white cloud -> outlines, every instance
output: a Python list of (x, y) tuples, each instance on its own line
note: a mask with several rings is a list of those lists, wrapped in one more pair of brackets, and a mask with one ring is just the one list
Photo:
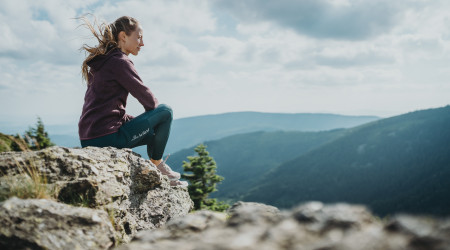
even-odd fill
[(228, 10), (235, 16), (243, 22), (253, 23), (261, 21), (269, 21), (282, 27), (292, 29), (302, 34), (317, 38), (326, 38), (350, 40), (363, 40), (378, 36), (387, 33), (393, 28), (400, 17), (402, 8), (404, 8), (408, 5), (386, 0), (368, 1), (357, 0), (339, 1), (340, 2), (325, 0), (308, 0), (298, 1), (292, 0), (270, 1), (260, 1), (252, 0), (248, 1), (230, 0), (219, 0), (215, 2), (218, 7)]
[(107, 3), (96, 10), (96, 15), (104, 19), (108, 22), (112, 22), (117, 18), (124, 15), (132, 16), (139, 20), (143, 25), (145, 30), (163, 30), (170, 33), (187, 31), (195, 33), (201, 33), (207, 31), (213, 31), (215, 28), (215, 20), (208, 10), (208, 2), (199, 0), (193, 1), (183, 1), (179, 0), (173, 1), (165, 1), (159, 0), (151, 1), (138, 0), (122, 2), (114, 5)]
[[(76, 121), (81, 110), (85, 88), (81, 83), (80, 66), (84, 56), (78, 50), (83, 43), (91, 43), (88, 30), (78, 26), (81, 22), (72, 18), (91, 12), (101, 21), (110, 22), (123, 15), (129, 15), (139, 19), (144, 29), (144, 47), (139, 56), (132, 58), (141, 77), (162, 102), (170, 104), (174, 108), (176, 117), (244, 110), (279, 112), (326, 112), (330, 113), (392, 115), (413, 110), (448, 104), (450, 71), (448, 64), (450, 60), (450, 14), (447, 10), (450, 4), (442, 0), (432, 2), (423, 0), (397, 1), (378, 0), (370, 2), (360, 0), (278, 1), (276, 8), (270, 9), (259, 1), (183, 1), (143, 0), (103, 1), (26, 1), (22, 4), (5, 0), (0, 11), (0, 31), (2, 35), (0, 42), (0, 105), (11, 107), (1, 113), (48, 115), (55, 118), (70, 113)], [(305, 9), (316, 8), (318, 15), (307, 15), (300, 25), (287, 9), (300, 6)], [(129, 98), (128, 112), (135, 115), (143, 111), (139, 103)], [(345, 26), (360, 9), (359, 25)], [(316, 17), (324, 17), (323, 22), (308, 26), (306, 21), (319, 21)], [(243, 13), (259, 15), (245, 17)], [(351, 30), (342, 31), (343, 27)]]

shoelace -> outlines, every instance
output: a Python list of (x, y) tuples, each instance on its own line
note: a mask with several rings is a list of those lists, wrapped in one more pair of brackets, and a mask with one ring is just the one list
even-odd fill
[(171, 154), (168, 154), (165, 160), (164, 160), (160, 163), (157, 165), (160, 166), (161, 164), (164, 165), (168, 159), (170, 155)]

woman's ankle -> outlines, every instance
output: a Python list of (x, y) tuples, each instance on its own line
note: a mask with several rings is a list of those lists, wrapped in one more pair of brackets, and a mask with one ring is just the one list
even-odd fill
[(162, 161), (162, 159), (157, 160), (151, 159), (150, 160), (154, 165), (158, 166)]

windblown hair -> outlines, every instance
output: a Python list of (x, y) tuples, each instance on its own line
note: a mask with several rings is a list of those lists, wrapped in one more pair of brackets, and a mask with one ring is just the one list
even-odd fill
[(95, 57), (99, 55), (104, 55), (108, 53), (113, 49), (118, 47), (119, 41), (118, 35), (123, 30), (128, 37), (134, 31), (135, 31), (139, 24), (137, 20), (131, 17), (127, 16), (123, 16), (119, 18), (114, 22), (110, 24), (102, 23), (99, 25), (95, 19), (93, 25), (85, 16), (78, 18), (83, 21), (85, 26), (91, 31), (93, 35), (98, 41), (98, 45), (94, 47), (85, 44), (79, 49), (85, 51), (88, 56), (86, 57), (81, 66), (82, 70), (82, 77), (85, 82), (89, 84), (90, 71), (89, 66), (86, 64)]

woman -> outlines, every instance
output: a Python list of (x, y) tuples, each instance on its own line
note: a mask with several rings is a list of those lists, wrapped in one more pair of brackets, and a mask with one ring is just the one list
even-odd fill
[[(83, 19), (99, 43), (96, 47), (90, 47), (86, 45), (82, 47), (88, 54), (82, 65), (82, 74), (87, 83), (87, 90), (85, 96), (83, 108), (79, 123), (79, 134), (82, 147), (92, 146), (101, 147), (111, 146), (118, 148), (131, 148), (147, 144), (147, 152), (151, 162), (157, 166), (161, 173), (168, 176), (172, 186), (187, 186), (187, 182), (179, 180), (180, 174), (171, 170), (169, 166), (162, 159), (169, 135), (172, 121), (172, 111), (169, 106), (162, 104), (158, 105), (158, 101), (148, 87), (145, 86), (135, 69), (133, 63), (128, 56), (132, 54), (137, 56), (142, 46), (144, 46), (142, 29), (138, 21), (131, 17), (124, 16), (117, 19), (114, 23), (107, 25), (105, 24), (98, 26), (99, 32), (85, 19)], [(134, 118), (125, 113), (127, 98), (130, 92), (143, 106), (146, 112)]]

